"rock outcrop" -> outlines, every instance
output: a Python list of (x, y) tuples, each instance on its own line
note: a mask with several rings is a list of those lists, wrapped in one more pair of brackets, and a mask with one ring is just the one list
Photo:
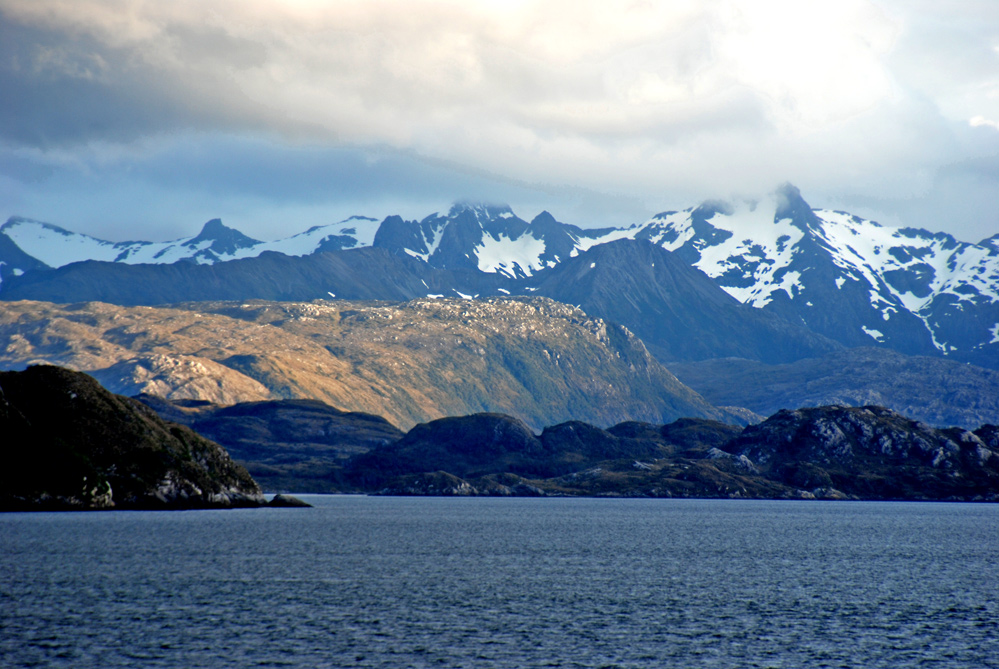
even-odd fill
[(823, 494), (831, 490), (860, 499), (919, 499), (923, 500), (980, 499), (999, 500), (999, 453), (995, 449), (995, 426), (984, 426), (973, 432), (962, 428), (936, 429), (887, 409), (875, 406), (859, 407), (828, 406), (779, 412), (759, 425), (748, 427), (724, 448), (727, 452), (748, 458), (765, 475), (778, 482)]

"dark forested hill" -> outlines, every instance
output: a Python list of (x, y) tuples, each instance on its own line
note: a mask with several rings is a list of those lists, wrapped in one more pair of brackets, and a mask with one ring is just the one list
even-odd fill
[(169, 423), (137, 401), (110, 393), (87, 375), (52, 366), (34, 366), (22, 372), (0, 372), (0, 448), (5, 466), (0, 467), (0, 510), (138, 508), (187, 508), (255, 506), (265, 503), (259, 488), (244, 468), (233, 462), (224, 449), (185, 427)]

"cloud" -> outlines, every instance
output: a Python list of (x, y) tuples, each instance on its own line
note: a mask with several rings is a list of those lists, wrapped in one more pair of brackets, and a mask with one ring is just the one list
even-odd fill
[(972, 127), (990, 127), (999, 130), (999, 121), (987, 119), (983, 116), (979, 115), (972, 117), (969, 121), (969, 125)]
[[(7, 0), (3, 61), (19, 65), (4, 68), (4, 87), (52, 115), (32, 121), (49, 129), (36, 136), (72, 141), (106, 137), (117, 127), (123, 139), (141, 131), (171, 130), (179, 126), (252, 128), (360, 143), (381, 143), (434, 152), (458, 125), (480, 134), (519, 134), (539, 146), (566, 136), (599, 146), (624, 142), (675, 143), (678, 135), (712, 133), (720, 129), (769, 130), (782, 134), (809, 133), (868, 110), (887, 95), (890, 82), (877, 58), (891, 45), (892, 23), (864, 3), (839, 2), (818, 13), (790, 2), (731, 3), (635, 3), (621, 8), (598, 2), (527, 2), (510, 11), (493, 5), (416, 1), (400, 3), (125, 2), (121, 0)], [(22, 106), (14, 113), (22, 122), (6, 130), (17, 141), (32, 142)], [(59, 90), (80, 104), (53, 105)]]
[[(96, 147), (118, 146), (135, 160), (135, 179), (195, 194), (211, 183), (217, 195), (318, 203), (329, 189), (317, 174), (333, 174), (359, 193), (444, 193), (450, 187), (503, 195), (576, 192), (571, 201), (640, 202), (650, 211), (730, 194), (758, 193), (790, 179), (814, 200), (846, 193), (888, 201), (927, 196), (943, 167), (982, 156), (982, 144), (969, 140), (968, 125), (999, 118), (998, 5), (984, 0), (947, 3), (851, 0), (820, 2), (708, 0), (610, 3), (595, 0), (496, 2), (431, 0), (305, 1), (0, 0), (0, 140), (14, 150), (71, 156), (88, 164)], [(208, 155), (190, 143), (204, 137), (219, 155)], [(351, 161), (359, 156), (378, 157), (369, 169)], [(280, 174), (261, 162), (267, 159), (284, 167)]]

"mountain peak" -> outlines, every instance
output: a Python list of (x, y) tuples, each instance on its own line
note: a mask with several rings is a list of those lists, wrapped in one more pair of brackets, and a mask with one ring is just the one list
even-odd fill
[(984, 247), (988, 249), (993, 252), (999, 252), (999, 234), (995, 234), (979, 242), (978, 246)]
[(239, 233), (235, 229), (225, 226), (219, 218), (214, 218), (204, 224), (200, 232), (192, 241), (214, 240), (232, 233)]
[(735, 210), (732, 204), (724, 200), (713, 199), (706, 200), (693, 210), (692, 217), (705, 221), (710, 219), (717, 214), (721, 214), (727, 216), (731, 216)]
[(0, 232), (8, 228), (23, 222), (33, 222), (32, 220), (19, 216), (10, 216), (7, 221), (0, 226)]
[(789, 182), (785, 182), (776, 187), (775, 193), (779, 196), (789, 199), (797, 199), (801, 198), (800, 189), (791, 183)]
[(531, 220), (530, 225), (532, 229), (540, 229), (545, 230), (561, 226), (560, 223), (546, 210), (540, 213)]
[(249, 247), (261, 243), (257, 240), (253, 239), (234, 229), (225, 226), (220, 219), (214, 218), (205, 223), (200, 233), (186, 244), (190, 247), (203, 242), (211, 242), (209, 248), (217, 253), (226, 253), (230, 254), (241, 248)]
[(775, 214), (775, 220), (780, 220), (785, 218), (807, 220), (812, 216), (811, 208), (802, 197), (799, 189), (789, 182), (785, 182), (778, 187), (775, 192), (775, 196), (777, 201), (777, 206)]

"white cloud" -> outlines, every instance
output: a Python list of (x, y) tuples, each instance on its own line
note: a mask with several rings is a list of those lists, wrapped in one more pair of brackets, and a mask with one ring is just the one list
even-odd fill
[(968, 123), (972, 127), (991, 127), (999, 130), (999, 121), (991, 120), (979, 115), (971, 118)]

